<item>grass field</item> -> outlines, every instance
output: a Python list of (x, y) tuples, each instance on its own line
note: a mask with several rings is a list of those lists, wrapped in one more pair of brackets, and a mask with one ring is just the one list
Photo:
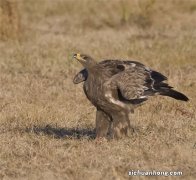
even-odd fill
[[(113, 0), (109, 1), (103, 0), (96, 1), (88, 0), (27, 0), (14, 0), (15, 4), (9, 14), (12, 20), (0, 25), (1, 38), (0, 45), (0, 179), (45, 179), (49, 180), (82, 179), (134, 179), (128, 175), (128, 170), (182, 171), (184, 175), (176, 178), (183, 179), (196, 179), (196, 60), (196, 0)], [(176, 101), (170, 98), (160, 97), (154, 97), (136, 110), (133, 119), (136, 130), (132, 138), (107, 141), (100, 143), (95, 143), (95, 109), (86, 98), (82, 89), (82, 84), (75, 85), (71, 82), (75, 74), (83, 67), (71, 58), (72, 54), (78, 52), (89, 54), (98, 60), (109, 58), (132, 59), (137, 60), (166, 75), (170, 84), (180, 91), (186, 94), (190, 99), (188, 103)], [(9, 27), (9, 22), (16, 24)], [(0, 15), (3, 11), (4, 7), (0, 9)], [(141, 176), (136, 179), (146, 179)], [(152, 179), (160, 179), (156, 176)]]

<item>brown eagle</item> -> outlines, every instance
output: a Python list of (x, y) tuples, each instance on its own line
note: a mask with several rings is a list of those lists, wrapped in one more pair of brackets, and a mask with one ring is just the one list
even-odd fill
[(83, 89), (87, 97), (91, 102), (97, 109), (96, 116), (96, 137), (106, 137), (109, 130), (111, 127), (111, 136), (114, 138), (120, 138), (123, 136), (128, 136), (133, 129), (132, 128), (130, 118), (130, 114), (133, 113), (135, 107), (136, 107), (148, 99), (148, 97), (156, 95), (168, 96), (178, 100), (187, 101), (189, 100), (185, 95), (175, 90), (164, 81), (168, 79), (160, 73), (151, 69), (140, 63), (135, 61), (123, 60), (104, 60), (100, 62), (96, 62), (94, 59), (87, 55), (81, 54), (74, 54), (74, 58), (78, 60), (84, 67), (74, 78), (73, 82), (77, 84), (84, 81)]

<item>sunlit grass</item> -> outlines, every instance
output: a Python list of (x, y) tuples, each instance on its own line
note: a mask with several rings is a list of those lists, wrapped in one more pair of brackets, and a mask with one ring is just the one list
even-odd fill
[[(147, 170), (151, 169), (173, 171), (180, 170), (185, 175), (180, 179), (195, 179), (195, 145), (196, 133), (195, 116), (196, 106), (195, 102), (196, 98), (195, 90), (196, 86), (196, 30), (196, 21), (195, 0), (174, 0), (170, 1), (154, 0), (134, 1), (125, 0), (101, 1), (81, 0), (63, 0), (51, 1), (17, 0), (22, 30), (22, 37), (14, 39), (8, 34), (0, 43), (0, 138), (1, 142), (0, 149), (0, 178), (13, 179), (127, 179), (129, 170), (134, 169)], [(80, 64), (72, 59), (72, 54), (77, 52), (89, 54), (98, 61), (102, 59), (132, 59), (137, 60), (166, 75), (170, 84), (190, 98), (190, 102), (186, 103), (163, 97), (153, 97), (142, 106), (135, 110), (133, 118), (136, 131), (132, 138), (124, 139), (118, 141), (114, 140), (97, 144), (94, 140), (95, 116), (95, 109), (88, 101), (83, 92), (82, 84), (75, 85), (71, 82), (75, 74), (82, 68)]]

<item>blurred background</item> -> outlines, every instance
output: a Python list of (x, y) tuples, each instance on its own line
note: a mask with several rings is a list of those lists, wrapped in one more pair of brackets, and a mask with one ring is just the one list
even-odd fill
[[(183, 170), (186, 178), (190, 179), (195, 177), (195, 150), (196, 128), (195, 124), (196, 98), (195, 88), (196, 84), (196, 0), (93, 0), (0, 0), (0, 142), (0, 178), (15, 179), (15, 178), (46, 179), (88, 179), (93, 176), (97, 179), (120, 179), (127, 178), (128, 169), (146, 169)], [(94, 134), (95, 120), (95, 110), (85, 97), (81, 85), (73, 85), (72, 80), (75, 74), (82, 68), (80, 64), (72, 59), (72, 53), (83, 53), (91, 55), (98, 61), (102, 59), (124, 59), (137, 60), (154, 69), (161, 72), (169, 78), (169, 83), (178, 90), (184, 93), (192, 100), (188, 103), (184, 103), (161, 97), (153, 98), (146, 104), (138, 109), (135, 114), (135, 124), (139, 129), (139, 133), (135, 134), (133, 138), (116, 142), (104, 143), (97, 146), (91, 138)]]

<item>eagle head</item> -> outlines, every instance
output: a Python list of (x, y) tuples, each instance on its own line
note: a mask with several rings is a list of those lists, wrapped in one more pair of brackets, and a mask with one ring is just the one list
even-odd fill
[(80, 62), (84, 67), (88, 69), (89, 68), (96, 64), (96, 61), (91, 57), (87, 55), (83, 54), (82, 54), (76, 53), (78, 54), (74, 54), (73, 57), (74, 58)]

